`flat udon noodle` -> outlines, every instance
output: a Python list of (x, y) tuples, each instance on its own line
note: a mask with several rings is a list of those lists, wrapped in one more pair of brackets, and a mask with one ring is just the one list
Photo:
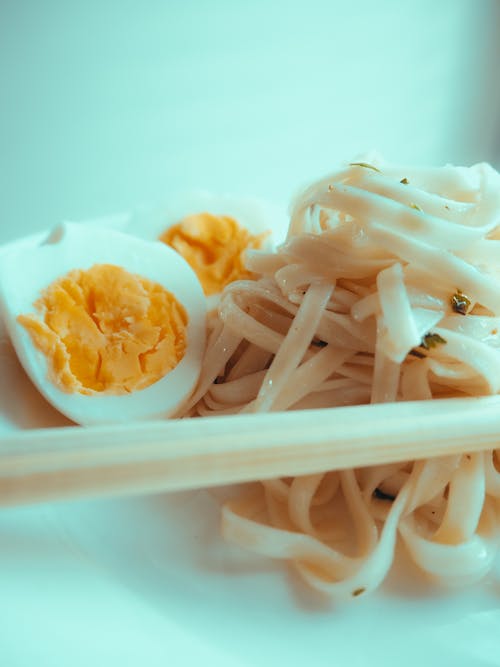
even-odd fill
[[(189, 411), (191, 416), (296, 409), (498, 393), (500, 389), (500, 247), (500, 176), (485, 164), (470, 168), (410, 169), (376, 165), (380, 171), (353, 165), (311, 186), (293, 205), (288, 239), (277, 253), (249, 252), (246, 265), (260, 277), (255, 281), (234, 282), (223, 293), (213, 327), (202, 376)], [(308, 584), (338, 599), (355, 596), (377, 588), (391, 568), (398, 532), (416, 566), (441, 583), (466, 584), (480, 579), (490, 568), (496, 553), (500, 508), (500, 450), (482, 453), (268, 481), (247, 496), (228, 503), (223, 508), (223, 533), (227, 539), (269, 557), (290, 560)], [(451, 308), (451, 298), (459, 290), (471, 300), (466, 316)], [(429, 331), (440, 336), (426, 347), (421, 345)]]

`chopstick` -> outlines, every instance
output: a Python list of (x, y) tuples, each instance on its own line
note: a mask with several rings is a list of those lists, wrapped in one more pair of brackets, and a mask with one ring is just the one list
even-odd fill
[(500, 447), (500, 397), (482, 397), (371, 405), (291, 412), (189, 419), (90, 427), (69, 427), (17, 432), (0, 439), (0, 506), (5, 506), (97, 497), (140, 494), (191, 489), (311, 473), (492, 449)]

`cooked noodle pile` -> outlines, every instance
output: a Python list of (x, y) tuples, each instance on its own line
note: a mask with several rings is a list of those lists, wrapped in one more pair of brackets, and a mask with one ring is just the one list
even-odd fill
[[(493, 394), (500, 392), (500, 176), (485, 163), (468, 169), (450, 167), (423, 169), (395, 167), (376, 161), (372, 164), (354, 163), (309, 187), (294, 203), (287, 241), (274, 253), (249, 251), (246, 265), (259, 279), (234, 282), (225, 289), (213, 320), (204, 371), (189, 414), (202, 416)], [(478, 580), (490, 570), (496, 554), (500, 512), (500, 450), (266, 481), (250, 495), (227, 504), (223, 510), (224, 537), (258, 553), (291, 561), (308, 584), (340, 600), (376, 589), (391, 567), (398, 533), (416, 565), (439, 582), (462, 585)]]

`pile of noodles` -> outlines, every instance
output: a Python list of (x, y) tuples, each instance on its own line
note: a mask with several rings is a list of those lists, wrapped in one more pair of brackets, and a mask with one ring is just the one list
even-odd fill
[[(485, 163), (469, 168), (412, 168), (389, 166), (377, 159), (371, 163), (353, 163), (309, 187), (293, 204), (287, 241), (275, 252), (248, 251), (247, 265), (257, 279), (234, 282), (226, 288), (211, 322), (211, 333), (202, 377), (187, 414), (204, 416), (314, 408), (451, 397), (496, 394), (500, 392), (500, 175)], [(265, 481), (249, 495), (230, 502), (223, 508), (223, 536), (264, 556), (291, 561), (308, 584), (339, 599), (366, 593), (378, 587), (391, 567), (398, 534), (416, 566), (441, 583), (464, 585), (478, 580), (490, 570), (496, 556), (500, 511), (500, 450)]]

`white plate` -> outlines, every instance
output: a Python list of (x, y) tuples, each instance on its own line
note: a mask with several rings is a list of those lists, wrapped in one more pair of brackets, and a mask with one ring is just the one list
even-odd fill
[[(218, 529), (220, 504), (231, 488), (131, 499), (85, 502), (6, 510), (0, 512), (0, 644), (3, 664), (10, 665), (136, 665), (263, 665), (394, 665), (399, 659), (409, 665), (497, 665), (500, 652), (500, 563), (482, 584), (458, 592), (434, 588), (398, 553), (395, 567), (381, 589), (372, 596), (338, 607), (308, 589), (282, 564), (251, 555), (222, 542)], [(26, 379), (6, 342), (0, 342), (0, 435), (20, 429), (37, 429), (64, 423), (58, 414), (46, 405)], [(141, 215), (113, 219), (120, 226), (140, 225)]]
[[(33, 509), (4, 511), (0, 517), (2, 656), (14, 659), (6, 664), (32, 664), (63, 665), (86, 665), (183, 664), (256, 665), (382, 665), (404, 663), (410, 665), (498, 665), (500, 570), (492, 574), (478, 587), (453, 592), (433, 589), (399, 555), (397, 565), (378, 593), (337, 608), (302, 586), (288, 569), (276, 563), (251, 556), (223, 543), (218, 534), (219, 494), (202, 491), (129, 500), (77, 503)], [(29, 627), (30, 642), (22, 641)]]

